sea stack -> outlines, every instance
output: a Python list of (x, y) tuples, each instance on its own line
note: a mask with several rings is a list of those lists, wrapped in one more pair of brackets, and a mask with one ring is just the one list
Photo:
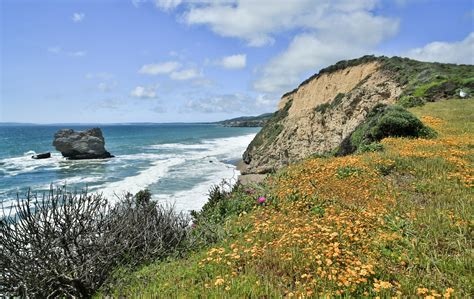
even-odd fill
[(62, 129), (55, 133), (54, 137), (53, 146), (65, 157), (70, 160), (91, 159), (102, 159), (114, 157), (105, 148), (105, 141), (100, 128), (94, 128), (83, 131), (75, 131), (71, 129)]

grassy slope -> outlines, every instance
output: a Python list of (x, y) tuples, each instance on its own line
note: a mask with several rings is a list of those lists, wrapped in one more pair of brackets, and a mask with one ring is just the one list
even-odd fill
[[(320, 294), (332, 294), (381, 296), (414, 295), (449, 295), (466, 297), (474, 295), (472, 252), (473, 203), (474, 121), (474, 99), (442, 101), (411, 109), (423, 122), (437, 131), (440, 135), (435, 140), (391, 138), (382, 140), (385, 151), (335, 158), (313, 158), (284, 169), (274, 175), (250, 197), (267, 196), (265, 205), (255, 205), (251, 212), (230, 216), (224, 224), (228, 237), (212, 247), (192, 254), (187, 258), (149, 265), (131, 274), (119, 274), (114, 293), (132, 296), (156, 295), (164, 298), (289, 296), (314, 296)], [(250, 195), (236, 192), (232, 200), (247, 199)]]

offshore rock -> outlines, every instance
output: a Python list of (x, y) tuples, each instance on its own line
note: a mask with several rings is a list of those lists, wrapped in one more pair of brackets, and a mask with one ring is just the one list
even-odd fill
[(49, 152), (45, 153), (42, 153), (34, 155), (30, 158), (34, 159), (44, 159), (51, 158), (51, 153)]
[(94, 128), (84, 131), (75, 131), (71, 129), (62, 129), (55, 133), (54, 137), (53, 146), (65, 157), (71, 160), (90, 159), (101, 159), (115, 157), (105, 150), (105, 141), (100, 128)]

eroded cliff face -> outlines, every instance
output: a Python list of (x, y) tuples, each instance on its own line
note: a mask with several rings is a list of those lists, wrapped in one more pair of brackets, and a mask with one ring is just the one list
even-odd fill
[(356, 127), (364, 121), (368, 112), (378, 103), (393, 104), (403, 91), (401, 85), (393, 79), (391, 73), (384, 70), (380, 61), (374, 60), (360, 64), (322, 73), (307, 80), (295, 90), (286, 94), (282, 97), (275, 115), (250, 144), (243, 156), (245, 164), (242, 170), (242, 174), (253, 173), (267, 173), (314, 154), (322, 154), (336, 150), (343, 140), (353, 132)]

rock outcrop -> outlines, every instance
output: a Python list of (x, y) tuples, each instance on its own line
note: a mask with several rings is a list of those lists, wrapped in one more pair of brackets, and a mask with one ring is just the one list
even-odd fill
[(55, 133), (54, 137), (53, 146), (65, 157), (72, 160), (89, 159), (101, 159), (114, 157), (105, 149), (105, 141), (100, 128), (94, 128), (84, 131), (75, 131), (71, 129), (62, 129)]
[(51, 153), (49, 152), (45, 153), (42, 153), (34, 155), (30, 158), (34, 159), (44, 159), (51, 158)]
[[(474, 66), (426, 63), (395, 57), (391, 58), (383, 57), (365, 56), (358, 59), (340, 62), (322, 70), (317, 74), (306, 80), (296, 89), (283, 95), (278, 106), (279, 110), (273, 115), (247, 148), (243, 156), (245, 166), (240, 170), (243, 174), (271, 172), (286, 165), (300, 160), (311, 155), (325, 154), (337, 151), (342, 142), (361, 124), (365, 121), (368, 114), (376, 105), (384, 104), (388, 105), (399, 103), (401, 98), (406, 103), (410, 104), (436, 100), (438, 95), (452, 94), (458, 88), (474, 85), (462, 78), (474, 76)], [(449, 92), (444, 86), (450, 85)]]

